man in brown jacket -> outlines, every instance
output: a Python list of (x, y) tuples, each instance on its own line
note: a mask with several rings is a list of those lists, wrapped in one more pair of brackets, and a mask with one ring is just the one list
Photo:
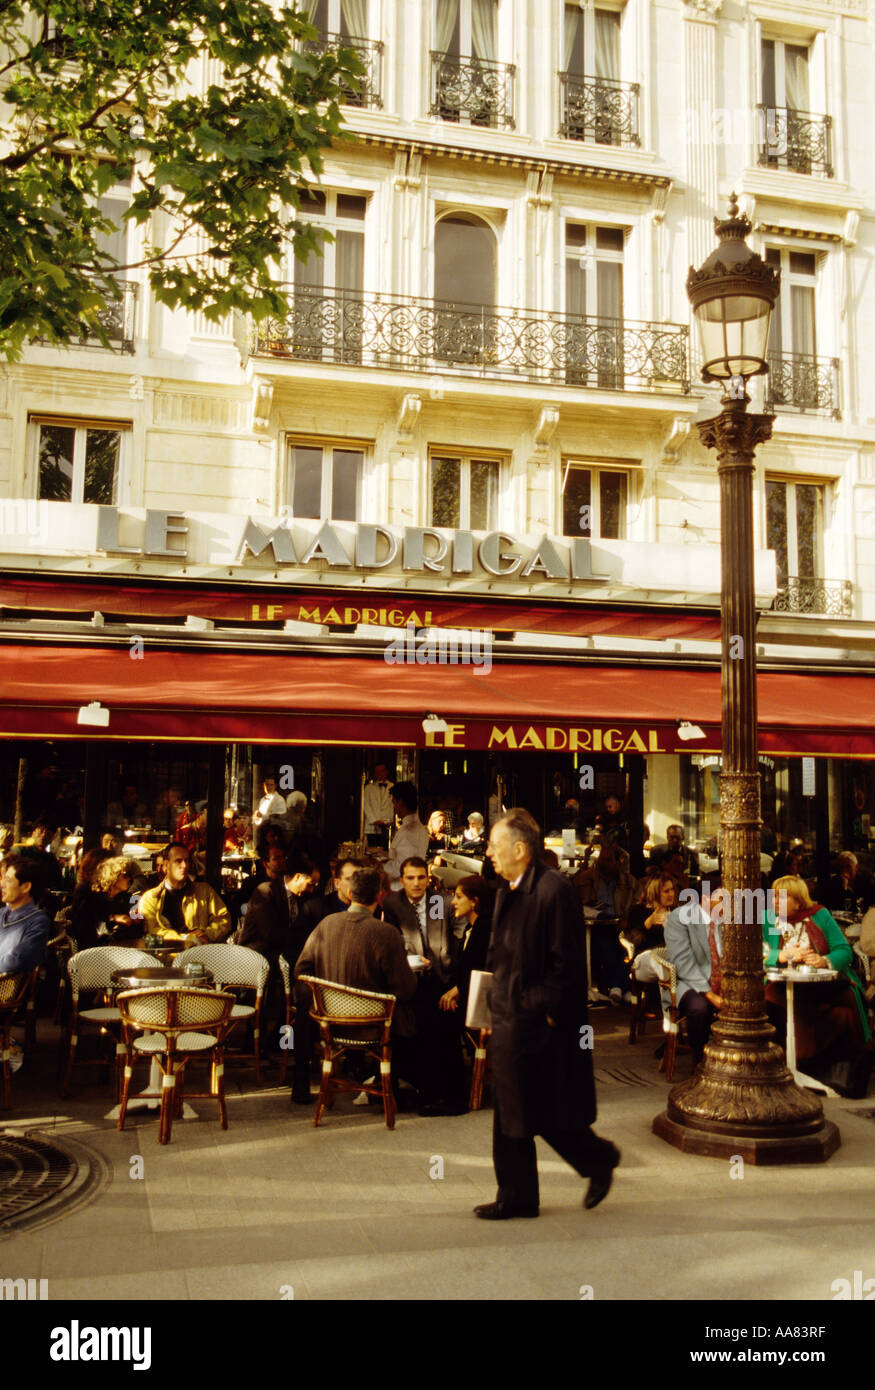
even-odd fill
[[(354, 988), (395, 995), (398, 1002), (393, 1019), (393, 1073), (411, 1071), (406, 1054), (412, 1050), (412, 1036), (415, 1030), (412, 1009), (404, 1004), (416, 991), (417, 981), (408, 963), (403, 938), (396, 926), (378, 920), (374, 915), (381, 887), (381, 875), (376, 869), (364, 868), (353, 872), (350, 889), (350, 907), (344, 912), (331, 914), (323, 919), (309, 936), (295, 965), (295, 977), (310, 975)], [(311, 1043), (309, 1036), (303, 1038), (296, 1024), (295, 1071), (292, 1098), (295, 1103), (309, 1103), (309, 1066)], [(297, 1009), (296, 1014), (299, 1024), (308, 1017), (310, 994), (307, 988), (299, 985), (296, 989)]]

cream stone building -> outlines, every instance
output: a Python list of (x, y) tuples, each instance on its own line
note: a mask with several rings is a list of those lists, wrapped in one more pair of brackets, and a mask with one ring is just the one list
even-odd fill
[[(0, 507), (3, 646), (19, 680), (1, 693), (9, 771), (26, 740), (80, 738), (77, 708), (96, 699), (110, 710), (95, 787), (180, 763), (166, 745), (196, 739), (276, 767), (284, 745), (329, 837), (354, 834), (356, 792), (378, 746), (415, 777), (429, 806), (450, 786), (460, 810), (486, 809), (490, 793), (521, 801), (555, 827), (573, 793), (588, 824), (605, 794), (616, 791), (658, 840), (678, 820), (691, 840), (716, 834), (719, 749), (719, 507), (715, 459), (700, 445), (695, 423), (718, 411), (718, 394), (700, 384), (684, 279), (714, 248), (713, 222), (734, 190), (753, 227), (749, 243), (782, 272), (767, 378), (754, 384), (754, 408), (775, 411), (772, 440), (758, 451), (755, 496), (764, 808), (779, 838), (867, 848), (875, 796), (872, 676), (875, 623), (875, 336), (872, 27), (866, 0), (674, 0), (595, 4), (546, 0), (306, 0), (327, 44), (339, 34), (364, 56), (368, 78), (344, 111), (350, 137), (333, 148), (305, 212), (334, 236), (321, 259), (283, 266), (293, 305), (284, 321), (214, 323), (157, 306), (135, 274), (113, 319), (114, 352), (85, 344), (63, 352), (35, 344), (0, 372)], [(491, 672), (386, 666), (379, 653), (408, 625), (490, 631), (494, 652)], [(120, 211), (130, 191), (120, 184), (106, 199)]]

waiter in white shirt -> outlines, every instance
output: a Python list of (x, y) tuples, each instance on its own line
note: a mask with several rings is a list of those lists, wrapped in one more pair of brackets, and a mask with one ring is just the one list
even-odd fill
[(374, 778), (365, 785), (362, 796), (362, 803), (365, 840), (370, 845), (387, 849), (389, 831), (394, 822), (394, 814), (392, 798), (390, 793), (391, 783), (386, 764), (381, 762), (375, 765)]
[(410, 781), (395, 783), (390, 792), (395, 815), (399, 818), (400, 823), (392, 839), (389, 852), (384, 867), (391, 880), (391, 890), (398, 891), (401, 887), (401, 864), (410, 857), (426, 858), (429, 840), (428, 830), (417, 815), (418, 797), (416, 789)]
[(284, 816), (286, 812), (286, 799), (277, 791), (275, 779), (268, 776), (263, 782), (263, 795), (252, 818), (253, 825), (257, 827), (272, 816)]

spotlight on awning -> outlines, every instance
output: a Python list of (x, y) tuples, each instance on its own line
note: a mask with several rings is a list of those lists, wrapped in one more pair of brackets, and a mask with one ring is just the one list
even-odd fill
[(427, 734), (435, 734), (439, 732), (447, 732), (449, 727), (446, 721), (432, 713), (427, 713), (425, 717), (422, 721), (422, 729)]
[(108, 727), (110, 719), (110, 711), (101, 705), (100, 701), (93, 701), (79, 708), (77, 716), (77, 724), (104, 728)]
[(687, 720), (678, 720), (678, 736), (683, 742), (701, 739), (706, 737), (705, 733), (700, 726), (694, 724)]

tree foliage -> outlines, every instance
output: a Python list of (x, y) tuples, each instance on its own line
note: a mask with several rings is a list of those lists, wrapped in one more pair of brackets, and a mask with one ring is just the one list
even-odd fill
[[(254, 0), (0, 0), (0, 357), (15, 359), (30, 337), (61, 345), (90, 337), (107, 344), (107, 313), (119, 299), (125, 272), (143, 269), (155, 298), (165, 305), (201, 311), (214, 321), (239, 308), (259, 318), (288, 312), (279, 277), (288, 249), (301, 259), (317, 250), (324, 235), (296, 213), (308, 178), (322, 170), (322, 153), (341, 132), (340, 102), (364, 70), (352, 50), (326, 51), (303, 15)], [(98, 201), (121, 182), (131, 189), (124, 219), (140, 230), (126, 239), (138, 252), (119, 257), (117, 228)]]

